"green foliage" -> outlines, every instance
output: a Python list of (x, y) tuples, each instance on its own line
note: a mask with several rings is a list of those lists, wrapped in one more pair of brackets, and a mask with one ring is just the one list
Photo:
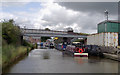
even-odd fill
[(21, 45), (26, 46), (30, 46), (30, 43), (26, 42), (28, 41), (23, 40), (23, 44)]
[(8, 64), (13, 60), (19, 55), (23, 53), (27, 52), (27, 48), (22, 46), (18, 47), (16, 47), (12, 45), (4, 45), (2, 48), (2, 60), (3, 66), (6, 64)]
[(0, 68), (2, 65), (2, 46), (0, 46)]
[[(21, 54), (25, 54), (25, 53), (30, 51), (30, 50), (35, 48), (34, 45), (29, 43), (24, 40), (21, 39), (21, 35), (20, 28), (14, 24), (14, 22), (12, 19), (7, 22), (3, 22), (1, 26), (2, 26), (2, 34), (0, 36), (0, 41), (2, 38), (2, 50), (0, 52), (2, 51), (2, 66), (4, 66), (5, 64), (5, 66), (12, 62), (16, 59), (16, 57), (20, 56)], [(1, 66), (1, 61), (0, 64)], [(1, 49), (1, 45), (0, 47)]]
[(84, 35), (88, 35), (90, 34), (84, 33), (79, 33), (77, 34)]
[(80, 39), (78, 39), (73, 42), (84, 42), (84, 40)]
[[(2, 23), (0, 23), (0, 67), (3, 67), (2, 66)], [(1, 74), (1, 70), (0, 72)], [(1, 69), (2, 68), (0, 68), (0, 69)]]
[(14, 25), (14, 21), (12, 20), (7, 21), (9, 22), (3, 22), (2, 25), (2, 37), (5, 41), (6, 40), (7, 43), (10, 44), (19, 45), (21, 42), (21, 37), (20, 39), (21, 33), (19, 27)]
[(46, 42), (47, 39), (52, 39), (49, 37), (41, 37), (41, 42)]
[(50, 31), (50, 29), (49, 28), (45, 28), (46, 31)]
[(34, 45), (24, 40), (23, 39), (23, 44), (21, 45), (29, 47), (32, 49), (34, 49)]
[(13, 24), (15, 22), (13, 21), (15, 20), (11, 19), (8, 21)]

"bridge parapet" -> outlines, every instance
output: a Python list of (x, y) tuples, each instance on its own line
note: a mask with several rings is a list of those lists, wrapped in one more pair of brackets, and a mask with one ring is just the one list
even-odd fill
[(67, 32), (63, 31), (51, 31), (53, 30), (49, 31), (40, 29), (21, 29), (22, 33), (25, 34), (30, 33), (28, 34), (33, 33), (31, 34), (35, 33), (39, 34), (37, 33), (42, 33), (43, 35), (43, 33), (56, 34), (69, 34)]

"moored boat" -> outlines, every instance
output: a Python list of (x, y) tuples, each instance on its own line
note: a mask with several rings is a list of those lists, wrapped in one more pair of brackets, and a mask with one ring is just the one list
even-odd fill
[(84, 47), (85, 46), (79, 46), (71, 45), (67, 45), (65, 52), (70, 55), (74, 56), (75, 57), (88, 57), (88, 53)]

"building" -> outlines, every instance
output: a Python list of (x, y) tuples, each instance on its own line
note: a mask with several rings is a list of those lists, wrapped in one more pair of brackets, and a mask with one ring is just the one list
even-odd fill
[(41, 41), (41, 37), (35, 37), (23, 36), (23, 39), (31, 43), (40, 43)]
[(108, 20), (106, 20), (104, 21), (99, 23), (97, 29), (98, 33), (104, 33), (113, 32), (118, 33), (118, 45), (120, 45), (120, 22), (119, 21), (111, 20), (106, 21)]
[(107, 21), (107, 20), (99, 23), (97, 29), (98, 27), (98, 33), (107, 32), (119, 32), (120, 34), (120, 22), (113, 20), (109, 20)]

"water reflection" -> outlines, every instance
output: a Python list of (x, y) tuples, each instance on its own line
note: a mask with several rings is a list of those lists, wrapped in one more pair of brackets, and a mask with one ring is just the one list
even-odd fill
[(50, 59), (50, 52), (48, 51), (44, 51), (43, 54), (43, 59)]
[(74, 57), (74, 60), (79, 64), (83, 64), (89, 62), (85, 60), (88, 60), (88, 57)]

